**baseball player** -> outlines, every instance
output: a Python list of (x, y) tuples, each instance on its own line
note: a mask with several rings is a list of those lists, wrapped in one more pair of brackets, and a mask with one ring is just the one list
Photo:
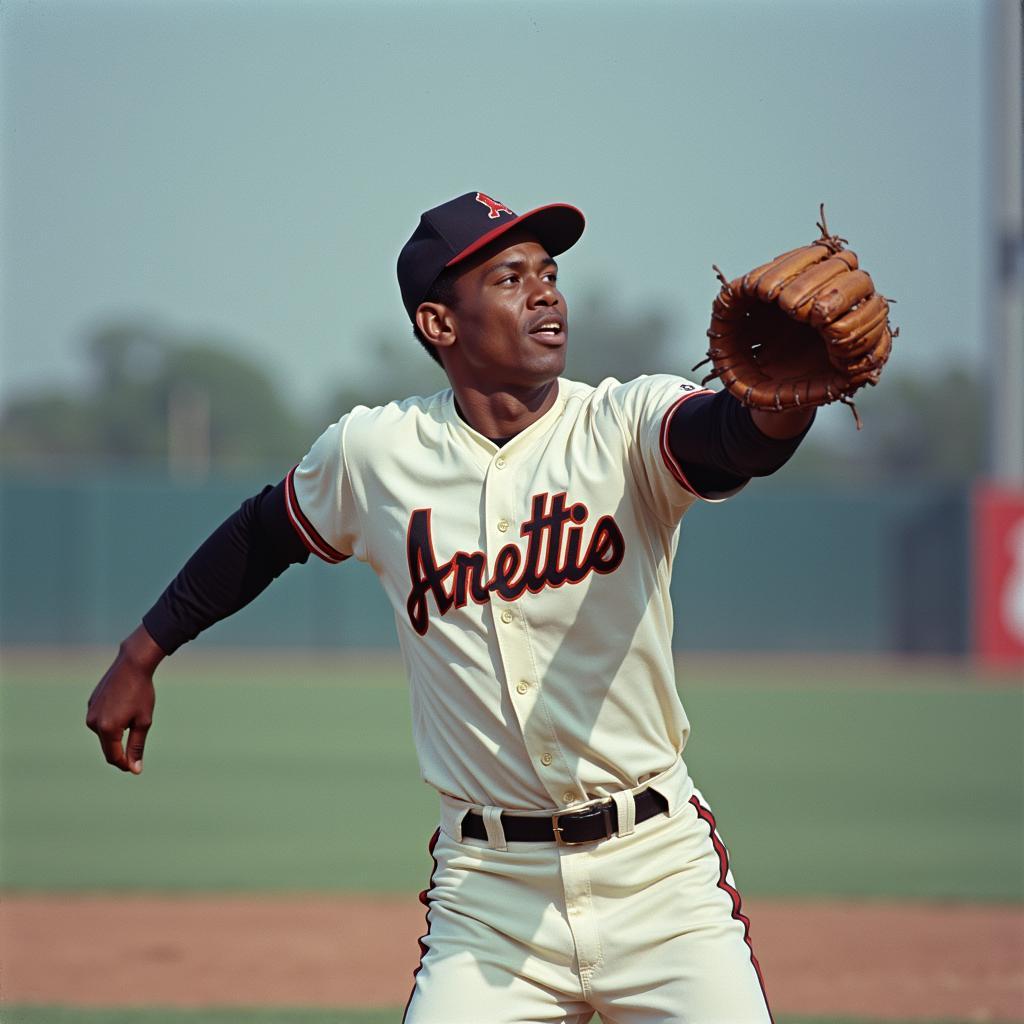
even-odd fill
[[(244, 502), (201, 546), (128, 638), (91, 697), (87, 720), (111, 765), (139, 774), (154, 703), (153, 673), (161, 660), (217, 620), (242, 608), (288, 566), (314, 556), (334, 564), (357, 558), (373, 566), (391, 602), (411, 690), (414, 737), (423, 776), (440, 794), (440, 825), (429, 844), (435, 866), (426, 892), (427, 930), (405, 1019), (410, 1024), (512, 1024), (601, 1020), (618, 1023), (770, 1021), (761, 975), (716, 819), (681, 759), (690, 729), (674, 684), (669, 583), (682, 517), (696, 500), (720, 501), (786, 462), (811, 423), (812, 408), (752, 412), (734, 397), (668, 374), (586, 384), (564, 379), (569, 317), (555, 259), (580, 239), (585, 219), (572, 205), (554, 204), (520, 215), (482, 192), (469, 192), (424, 213), (397, 260), (401, 295), (418, 340), (446, 371), (451, 387), (438, 394), (352, 410), (330, 425), (286, 478)], [(375, 800), (370, 777), (361, 799)]]

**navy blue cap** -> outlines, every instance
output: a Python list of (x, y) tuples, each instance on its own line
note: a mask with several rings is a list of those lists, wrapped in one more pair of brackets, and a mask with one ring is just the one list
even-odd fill
[(551, 257), (560, 254), (575, 244), (584, 230), (585, 220), (578, 208), (565, 204), (553, 204), (540, 207), (522, 215), (516, 215), (510, 208), (481, 192), (469, 192), (422, 214), (418, 226), (399, 254), (397, 270), (403, 303), (411, 320), (434, 282), (444, 269), (456, 265), (512, 228), (526, 226)]

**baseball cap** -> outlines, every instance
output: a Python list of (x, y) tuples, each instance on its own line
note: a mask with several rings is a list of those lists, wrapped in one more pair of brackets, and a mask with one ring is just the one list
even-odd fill
[(399, 254), (397, 270), (403, 303), (411, 320), (434, 282), (444, 269), (457, 264), (513, 228), (525, 225), (552, 257), (574, 245), (584, 230), (585, 220), (578, 208), (565, 204), (549, 204), (519, 215), (502, 203), (481, 192), (468, 192), (422, 214), (418, 226)]

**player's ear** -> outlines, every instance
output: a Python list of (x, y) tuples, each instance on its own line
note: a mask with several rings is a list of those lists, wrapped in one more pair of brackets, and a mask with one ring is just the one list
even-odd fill
[(429, 342), (439, 348), (451, 347), (455, 340), (455, 327), (454, 318), (449, 307), (438, 303), (421, 303), (416, 312), (416, 325), (423, 336)]

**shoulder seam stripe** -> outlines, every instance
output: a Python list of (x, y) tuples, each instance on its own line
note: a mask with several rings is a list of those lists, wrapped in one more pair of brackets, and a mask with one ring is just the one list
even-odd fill
[(298, 502), (294, 489), (294, 474), (298, 466), (292, 468), (286, 476), (285, 485), (286, 509), (290, 522), (307, 548), (313, 553), (328, 563), (337, 564), (350, 557), (338, 551), (323, 538), (304, 514)]

